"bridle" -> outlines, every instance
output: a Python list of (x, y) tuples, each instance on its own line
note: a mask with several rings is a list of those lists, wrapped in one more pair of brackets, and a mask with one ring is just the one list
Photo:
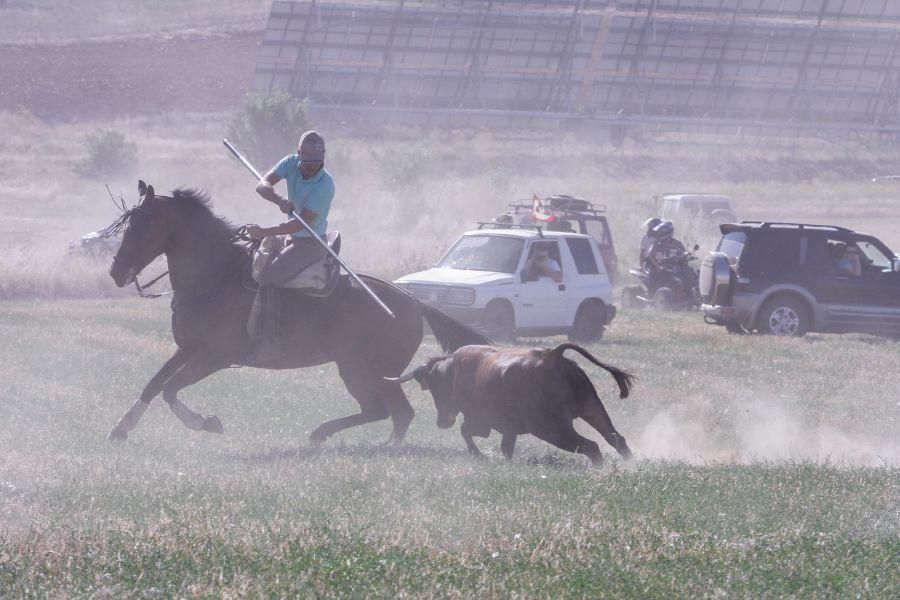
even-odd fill
[[(240, 226), (231, 232), (231, 242), (240, 242), (243, 249), (248, 255), (252, 257), (261, 244), (262, 239), (253, 239), (248, 235), (246, 226)], [(170, 273), (168, 269), (142, 286), (137, 279), (140, 272), (134, 274), (133, 282), (140, 298), (155, 299), (166, 295), (175, 294), (174, 290), (156, 293), (146, 293), (145, 291)], [(118, 253), (113, 258), (114, 264), (118, 259)]]
[[(129, 223), (136, 210), (141, 209), (141, 203), (129, 209), (123, 198), (116, 199), (107, 186), (108, 191), (114, 203), (121, 211), (120, 216), (110, 225), (100, 232), (100, 237), (107, 238), (118, 235)], [(246, 254), (252, 257), (261, 244), (262, 239), (254, 239), (249, 236), (246, 226), (240, 226), (231, 231), (230, 242), (239, 242)], [(175, 294), (174, 290), (156, 293), (149, 293), (145, 291), (170, 273), (168, 269), (142, 286), (138, 280), (139, 270), (134, 274), (133, 282), (140, 298), (155, 299), (166, 295)], [(113, 264), (120, 261), (118, 251), (113, 258)], [(168, 198), (162, 195), (157, 198)]]

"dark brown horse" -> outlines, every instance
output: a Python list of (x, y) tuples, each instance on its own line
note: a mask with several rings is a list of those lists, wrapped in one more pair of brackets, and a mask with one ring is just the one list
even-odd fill
[(152, 187), (139, 182), (140, 204), (124, 213), (109, 229), (109, 233), (125, 227), (121, 246), (113, 261), (110, 274), (119, 288), (128, 284), (153, 260), (164, 253), (167, 257), (170, 281), (174, 292), (172, 325), (177, 351), (148, 382), (142, 393), (109, 434), (110, 440), (124, 440), (140, 419), (152, 399), (161, 393), (173, 412), (190, 429), (223, 433), (218, 417), (198, 415), (177, 398), (178, 391), (234, 364), (273, 369), (290, 369), (336, 362), (343, 382), (360, 406), (360, 413), (324, 422), (310, 434), (311, 443), (319, 443), (340, 430), (391, 417), (393, 426), (391, 442), (401, 442), (415, 413), (398, 383), (385, 382), (384, 377), (396, 377), (406, 368), (423, 339), (423, 316), (446, 352), (468, 344), (489, 343), (482, 335), (418, 301), (390, 283), (366, 276), (365, 281), (397, 317), (392, 319), (356, 284), (345, 278), (329, 298), (313, 298), (290, 291), (282, 303), (282, 343), (288, 354), (278, 361), (256, 364), (246, 358), (252, 345), (245, 328), (254, 295), (249, 282), (250, 257), (246, 248), (235, 241), (231, 225), (211, 212), (207, 197), (190, 190), (176, 190), (171, 197), (156, 196)]

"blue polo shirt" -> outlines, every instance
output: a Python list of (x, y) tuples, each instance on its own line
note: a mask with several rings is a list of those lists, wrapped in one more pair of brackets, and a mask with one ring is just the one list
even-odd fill
[[(321, 237), (325, 236), (327, 225), (327, 218), (331, 205), (335, 190), (334, 182), (330, 174), (323, 167), (311, 179), (304, 179), (299, 169), (299, 156), (294, 153), (283, 158), (275, 167), (275, 173), (287, 182), (288, 198), (292, 203), (297, 214), (301, 215), (304, 208), (317, 214), (316, 218), (307, 225)], [(309, 237), (309, 233), (304, 228), (292, 235), (296, 237)]]

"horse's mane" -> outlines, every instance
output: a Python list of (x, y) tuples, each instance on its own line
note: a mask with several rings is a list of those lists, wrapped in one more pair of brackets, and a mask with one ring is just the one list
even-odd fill
[(172, 206), (183, 213), (187, 219), (202, 221), (210, 228), (206, 234), (211, 235), (220, 235), (230, 241), (233, 237), (234, 227), (226, 218), (216, 215), (211, 208), (211, 200), (208, 194), (198, 190), (186, 188), (178, 188), (172, 192)]
[[(157, 199), (169, 200), (171, 207), (183, 216), (182, 223), (188, 223), (194, 227), (202, 227), (204, 235), (214, 238), (221, 238), (230, 242), (235, 242), (235, 228), (226, 218), (218, 216), (213, 212), (209, 195), (204, 192), (189, 188), (178, 188), (172, 192), (172, 196), (157, 196)], [(101, 237), (112, 237), (120, 234), (136, 210), (141, 209), (139, 204), (129, 209), (122, 205), (123, 212), (114, 222), (101, 231)]]

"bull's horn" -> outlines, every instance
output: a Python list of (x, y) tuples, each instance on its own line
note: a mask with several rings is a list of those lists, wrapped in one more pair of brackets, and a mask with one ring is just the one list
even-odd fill
[(405, 373), (400, 376), (395, 378), (387, 377), (382, 377), (386, 381), (393, 382), (402, 384), (418, 377), (422, 375), (428, 366), (423, 364)]

